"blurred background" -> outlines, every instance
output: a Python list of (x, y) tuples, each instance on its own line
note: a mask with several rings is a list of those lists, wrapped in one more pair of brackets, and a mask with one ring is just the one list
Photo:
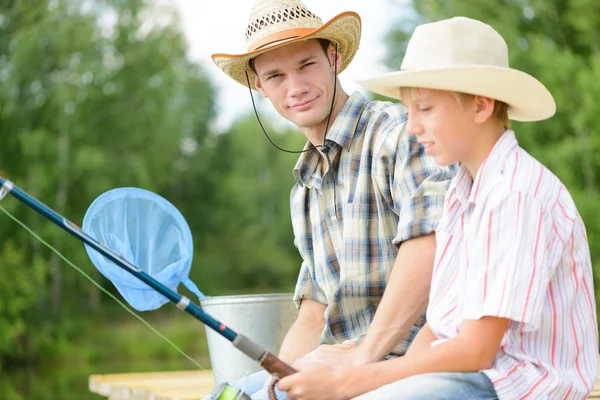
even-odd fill
[[(288, 205), (289, 193), (294, 182), (291, 172), (298, 156), (278, 152), (267, 143), (252, 113), (248, 90), (224, 76), (209, 60), (212, 52), (242, 53), (245, 49), (243, 34), (252, 1), (150, 0), (1, 0), (0, 5), (0, 174), (79, 224), (92, 201), (103, 192), (119, 186), (135, 186), (157, 192), (176, 205), (188, 221), (194, 235), (195, 251), (191, 277), (206, 295), (293, 291), (300, 261), (293, 243)], [(342, 84), (348, 92), (358, 89), (352, 80), (399, 68), (411, 30), (420, 23), (460, 15), (481, 19), (496, 28), (508, 42), (512, 66), (531, 73), (547, 85), (558, 103), (558, 113), (551, 120), (534, 124), (513, 123), (521, 145), (550, 168), (567, 185), (585, 221), (596, 274), (600, 260), (599, 186), (600, 182), (600, 129), (597, 104), (600, 94), (600, 2), (593, 0), (401, 0), (332, 0), (325, 2), (304, 0), (309, 8), (326, 20), (345, 10), (355, 10), (363, 17), (363, 36), (359, 52), (350, 68), (341, 75)], [(89, 374), (191, 369), (195, 367), (5, 215), (0, 212), (0, 399), (101, 399), (86, 389)], [(203, 325), (167, 304), (163, 309), (142, 315), (204, 366), (209, 368)], [(81, 244), (12, 198), (0, 203), (113, 293), (117, 291), (92, 267)], [(259, 100), (259, 109), (274, 140), (283, 148), (302, 149), (304, 137), (272, 112), (267, 103)]]

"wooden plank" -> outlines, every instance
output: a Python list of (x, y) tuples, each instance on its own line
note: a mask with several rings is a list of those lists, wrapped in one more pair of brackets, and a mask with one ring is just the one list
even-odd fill
[(116, 374), (92, 375), (89, 379), (89, 388), (91, 392), (107, 397), (112, 400), (199, 400), (211, 393), (214, 386), (214, 380), (212, 371), (186, 371)]
[[(203, 371), (179, 371), (118, 374), (92, 375), (89, 379), (89, 387), (91, 392), (107, 397), (111, 400), (200, 400), (210, 394), (214, 387), (214, 378), (211, 370)], [(600, 399), (600, 376), (599, 376), (588, 399)]]

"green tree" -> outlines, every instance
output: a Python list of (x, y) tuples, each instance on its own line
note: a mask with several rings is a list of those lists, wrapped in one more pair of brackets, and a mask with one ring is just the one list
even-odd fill
[[(187, 48), (175, 12), (162, 2), (151, 0), (101, 1), (67, 0), (47, 0), (39, 1), (9, 0), (0, 5), (0, 173), (73, 221), (80, 222), (87, 208), (96, 196), (109, 189), (120, 186), (137, 186), (165, 194), (173, 183), (173, 175), (182, 156), (181, 145), (187, 139), (208, 135), (208, 122), (214, 113), (212, 88), (201, 69), (186, 59)], [(6, 257), (0, 265), (0, 273), (8, 278), (0, 287), (0, 359), (34, 357), (42, 348), (51, 348), (75, 319), (90, 320), (89, 311), (101, 305), (97, 291), (53, 254), (5, 216), (0, 226), (0, 254)], [(14, 200), (5, 200), (2, 204), (69, 258), (99, 278), (98, 274), (88, 261), (82, 245)]]
[[(250, 290), (293, 290), (300, 264), (300, 258), (294, 246), (289, 207), (289, 194), (295, 182), (291, 173), (299, 155), (283, 153), (271, 146), (264, 136), (254, 116), (249, 115), (239, 119), (226, 134), (221, 137), (214, 155), (219, 159), (213, 164), (220, 169), (215, 172), (219, 178), (216, 201), (211, 213), (211, 234), (202, 239), (203, 244), (195, 258), (195, 272), (203, 282), (211, 282), (208, 288), (211, 292)], [(265, 122), (265, 128), (279, 146), (291, 149), (301, 149), (306, 141), (303, 135), (295, 129), (277, 130)]]

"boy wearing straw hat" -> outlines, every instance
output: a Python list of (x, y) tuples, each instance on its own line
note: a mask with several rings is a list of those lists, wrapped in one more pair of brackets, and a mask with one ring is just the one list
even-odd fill
[[(450, 178), (450, 169), (436, 165), (414, 138), (404, 132), (406, 116), (401, 105), (384, 102), (369, 101), (358, 92), (349, 96), (339, 86), (337, 75), (347, 67), (357, 51), (361, 28), (359, 16), (353, 12), (345, 12), (324, 23), (299, 0), (255, 0), (246, 33), (248, 52), (240, 55), (216, 54), (212, 58), (220, 69), (236, 81), (258, 91), (269, 100), (280, 115), (297, 125), (308, 141), (294, 170), (296, 183), (291, 194), (291, 213), (296, 245), (303, 259), (294, 298), (300, 308), (299, 317), (285, 338), (279, 356), (289, 364), (310, 353), (309, 358), (336, 365), (357, 365), (404, 353), (423, 322), (435, 250), (434, 230), (441, 216), (443, 200)], [(267, 377), (265, 373), (239, 382), (239, 386), (251, 394), (260, 380), (260, 388)]]
[(404, 399), (584, 399), (593, 388), (598, 368), (598, 337), (591, 262), (584, 224), (569, 193), (559, 179), (520, 147), (510, 127), (509, 118), (520, 121), (537, 121), (549, 118), (555, 113), (555, 104), (551, 94), (538, 80), (523, 72), (509, 68), (507, 44), (493, 28), (477, 20), (458, 17), (417, 27), (409, 43), (400, 71), (360, 82), (363, 86), (375, 92), (401, 99), (409, 109), (408, 130), (442, 166), (459, 161), (462, 167), (446, 193), (443, 216), (436, 231), (437, 245), (426, 324), (418, 334), (405, 357), (343, 370), (334, 370), (322, 365), (298, 363), (300, 373), (281, 379), (279, 388), (288, 391), (288, 397), (298, 399)]

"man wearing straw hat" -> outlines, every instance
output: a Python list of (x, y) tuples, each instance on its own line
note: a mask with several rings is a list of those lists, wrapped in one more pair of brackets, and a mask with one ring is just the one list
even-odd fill
[[(325, 23), (298, 0), (255, 0), (246, 32), (248, 52), (240, 55), (214, 54), (212, 58), (217, 66), (231, 78), (266, 97), (281, 116), (294, 123), (308, 140), (293, 172), (297, 183), (291, 192), (291, 213), (296, 245), (303, 259), (294, 298), (300, 308), (299, 317), (285, 338), (279, 357), (290, 364), (303, 357), (335, 365), (358, 365), (404, 354), (414, 336), (423, 324), (435, 248), (434, 230), (441, 215), (443, 199), (450, 179), (450, 169), (438, 166), (424, 154), (422, 146), (404, 131), (406, 117), (401, 106), (386, 102), (369, 101), (358, 92), (348, 96), (340, 86), (337, 75), (347, 67), (358, 49), (361, 30), (360, 18), (355, 12), (343, 12)], [(250, 394), (262, 386), (268, 376), (260, 373), (248, 379), (243, 379), (237, 384)]]
[(360, 84), (378, 93), (402, 99), (410, 111), (407, 129), (442, 166), (460, 161), (461, 169), (453, 180), (445, 198), (444, 213), (436, 231), (437, 247), (426, 322), (404, 357), (362, 366), (334, 369), (321, 365), (299, 362), (296, 367), (300, 372), (282, 379), (278, 385), (293, 399), (413, 400), (418, 399), (585, 399), (593, 388), (598, 370), (598, 335), (591, 260), (584, 224), (570, 195), (558, 178), (519, 146), (509, 120), (536, 121), (550, 118), (557, 110), (552, 95), (537, 78), (509, 67), (507, 43), (492, 27), (477, 20), (458, 17), (418, 26), (410, 39), (400, 71), (364, 81)]

